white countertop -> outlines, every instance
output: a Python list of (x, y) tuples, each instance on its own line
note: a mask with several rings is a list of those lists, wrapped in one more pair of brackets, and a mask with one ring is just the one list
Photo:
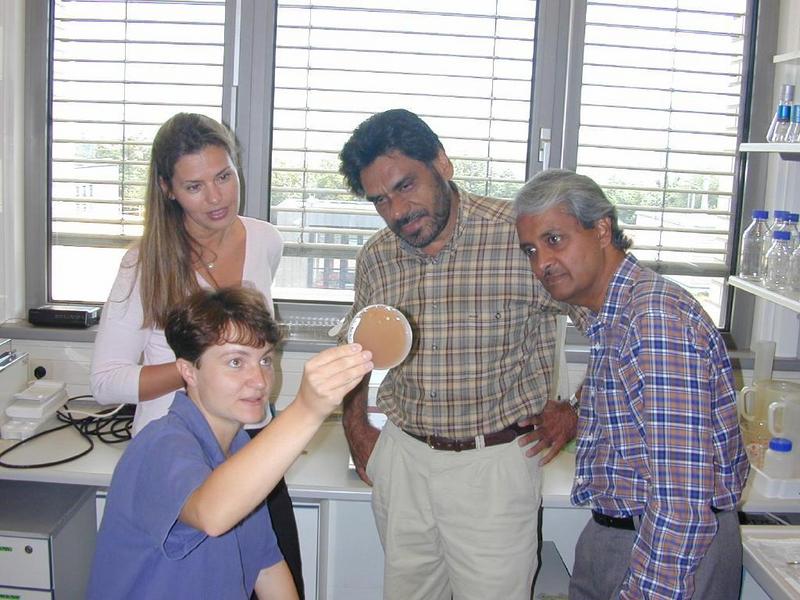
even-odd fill
[[(354, 470), (348, 468), (349, 456), (347, 445), (340, 423), (336, 422), (325, 423), (307, 448), (307, 452), (300, 456), (287, 473), (286, 480), (293, 498), (334, 498), (369, 501), (370, 496), (370, 488), (360, 480)], [(563, 452), (544, 469), (543, 494), (543, 506), (548, 507), (570, 507), (569, 497), (574, 469), (574, 454)]]
[[(369, 501), (371, 489), (360, 480), (354, 471), (348, 468), (349, 457), (346, 441), (339, 421), (329, 421), (324, 424), (303, 453), (295, 462), (286, 475), (286, 480), (293, 497), (299, 499), (344, 499)], [(104, 487), (109, 485), (113, 470), (126, 444), (109, 445), (95, 440), (95, 448), (84, 457), (58, 466), (32, 469), (12, 469), (0, 467), (0, 479), (9, 479), (90, 485)], [(75, 454), (86, 447), (86, 442), (74, 429), (68, 428), (35, 440), (4, 458), (5, 463), (26, 464), (52, 461)], [(544, 468), (543, 489), (543, 507), (548, 508), (570, 508), (569, 496), (574, 472), (574, 454), (563, 451)], [(800, 499), (766, 498), (748, 483), (741, 509), (750, 512), (800, 512)], [(15, 440), (0, 440), (0, 451), (12, 445)]]
[(755, 579), (772, 600), (793, 600), (800, 597), (800, 526), (776, 526), (754, 525), (756, 526), (741, 526), (743, 549), (743, 564), (748, 573)]
[[(359, 479), (354, 470), (348, 468), (349, 457), (347, 445), (340, 422), (332, 421), (324, 424), (304, 452), (296, 461), (285, 476), (292, 496), (296, 499), (343, 499), (369, 501), (371, 489)], [(115, 466), (125, 447), (125, 443), (111, 445), (95, 440), (95, 447), (88, 455), (61, 465), (31, 469), (13, 469), (0, 467), (0, 479), (7, 479), (90, 485), (102, 487), (108, 486)], [(74, 454), (85, 448), (87, 443), (74, 429), (68, 428), (32, 441), (2, 459), (8, 464), (28, 464), (54, 461)], [(574, 454), (563, 452), (544, 469), (543, 500), (544, 507), (570, 507), (569, 498), (574, 468)], [(0, 451), (12, 445), (15, 440), (0, 440)]]
[[(126, 443), (110, 445), (94, 439), (94, 450), (81, 458), (59, 465), (41, 468), (15, 469), (0, 467), (0, 479), (6, 479), (89, 485), (103, 487), (108, 485), (115, 466), (125, 448)], [(74, 455), (88, 447), (88, 443), (74, 428), (67, 428), (33, 440), (2, 458), (4, 463), (17, 465), (51, 462)], [(0, 451), (14, 445), (18, 440), (0, 440)]]

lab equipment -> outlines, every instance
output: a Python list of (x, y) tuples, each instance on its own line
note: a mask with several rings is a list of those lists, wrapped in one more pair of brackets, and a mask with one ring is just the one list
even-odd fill
[(741, 278), (753, 281), (761, 281), (763, 276), (763, 268), (764, 256), (767, 248), (768, 232), (767, 220), (769, 216), (769, 212), (765, 210), (753, 210), (752, 214), (753, 222), (743, 231), (739, 264), (739, 274)]
[(775, 291), (785, 291), (789, 289), (789, 270), (792, 253), (790, 245), (790, 232), (781, 230), (773, 232), (772, 236), (773, 240), (772, 245), (766, 255), (766, 268), (764, 276), (764, 284), (766, 288)]
[(795, 86), (792, 84), (783, 84), (781, 92), (781, 97), (777, 109), (767, 133), (766, 138), (768, 142), (776, 143), (785, 142), (790, 124), (791, 110), (794, 97)]

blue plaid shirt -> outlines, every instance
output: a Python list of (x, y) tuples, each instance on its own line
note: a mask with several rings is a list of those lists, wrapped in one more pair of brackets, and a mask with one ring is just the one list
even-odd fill
[(694, 571), (716, 533), (718, 523), (711, 509), (734, 510), (746, 481), (748, 463), (738, 424), (732, 370), (726, 348), (716, 328), (701, 307), (684, 289), (644, 267), (631, 255), (626, 256), (611, 281), (604, 304), (586, 332), (591, 342), (591, 356), (581, 398), (573, 504), (590, 506), (606, 515), (618, 517), (643, 515), (620, 598), (653, 598), (674, 600), (692, 597)]

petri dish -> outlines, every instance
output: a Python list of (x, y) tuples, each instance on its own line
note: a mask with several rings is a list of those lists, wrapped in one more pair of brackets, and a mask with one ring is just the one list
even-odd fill
[(374, 304), (363, 308), (353, 317), (348, 330), (347, 339), (349, 343), (359, 343), (363, 348), (372, 352), (375, 369), (388, 369), (396, 366), (403, 362), (411, 349), (413, 337), (410, 325), (404, 314), (394, 307), (382, 304)]

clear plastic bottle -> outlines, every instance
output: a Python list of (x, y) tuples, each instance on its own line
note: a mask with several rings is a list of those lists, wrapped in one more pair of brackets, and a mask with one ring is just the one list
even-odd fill
[(800, 104), (794, 104), (791, 110), (790, 125), (786, 137), (786, 142), (796, 143), (800, 143)]
[(770, 212), (763, 210), (752, 210), (753, 221), (745, 230), (742, 235), (739, 265), (739, 276), (744, 279), (755, 281), (761, 281), (764, 274), (763, 264), (769, 238), (767, 220)]
[(767, 450), (764, 456), (763, 471), (768, 477), (780, 479), (788, 479), (793, 478), (795, 473), (794, 466), (794, 459), (792, 451), (792, 441), (786, 438), (776, 438), (771, 439)]
[(771, 246), (766, 255), (766, 270), (764, 276), (764, 285), (769, 289), (775, 291), (788, 291), (789, 287), (789, 271), (792, 254), (790, 247), (790, 233), (787, 231), (774, 231), (772, 235), (773, 241)]
[(781, 92), (781, 97), (775, 115), (769, 128), (766, 137), (767, 141), (775, 143), (785, 142), (788, 130), (790, 125), (791, 109), (793, 103), (795, 86), (792, 84), (783, 84)]

